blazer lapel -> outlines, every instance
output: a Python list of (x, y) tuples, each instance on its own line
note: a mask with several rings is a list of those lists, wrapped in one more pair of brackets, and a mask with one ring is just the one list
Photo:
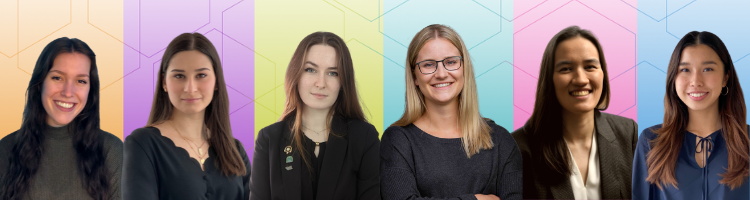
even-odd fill
[(601, 185), (600, 188), (602, 199), (619, 199), (623, 198), (622, 191), (621, 179), (620, 175), (623, 173), (628, 173), (622, 171), (617, 167), (622, 165), (622, 156), (617, 153), (619, 149), (623, 149), (615, 142), (616, 137), (614, 132), (608, 122), (603, 115), (597, 111), (595, 115), (595, 122), (597, 138), (598, 156), (599, 156), (600, 180)]
[(348, 141), (345, 136), (348, 134), (348, 125), (344, 119), (339, 117), (334, 117), (332, 121), (332, 130), (333, 134), (330, 135), (328, 139), (328, 143), (325, 151), (318, 184), (317, 199), (332, 199), (337, 187), (337, 183), (339, 179), (340, 173), (347, 173), (341, 169), (344, 162), (348, 147)]
[(567, 179), (561, 180), (558, 184), (554, 184), (550, 186), (550, 191), (554, 199), (575, 199), (574, 195), (572, 191), (572, 186), (569, 178), (565, 178)]
[[(277, 147), (280, 153), (279, 160), (282, 174), (282, 183), (284, 187), (282, 190), (285, 190), (285, 199), (292, 199), (296, 200), (301, 199), (301, 183), (300, 170), (302, 170), (300, 163), (302, 162), (297, 149), (291, 146), (291, 130), (288, 127), (288, 123), (285, 123), (282, 135), (283, 135), (282, 139)], [(292, 163), (287, 163), (287, 156), (292, 156)], [(291, 147), (291, 153), (286, 153), (284, 149), (288, 147)]]

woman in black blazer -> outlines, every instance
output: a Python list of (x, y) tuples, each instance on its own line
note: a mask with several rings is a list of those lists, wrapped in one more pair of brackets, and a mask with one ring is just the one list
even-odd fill
[(250, 199), (255, 200), (278, 199), (294, 200), (335, 199), (380, 199), (379, 176), (379, 145), (378, 134), (373, 125), (367, 123), (359, 103), (355, 85), (352, 59), (344, 41), (333, 33), (325, 32), (316, 32), (305, 37), (300, 43), (293, 56), (286, 72), (285, 87), (287, 98), (284, 111), (280, 121), (262, 129), (256, 140), (250, 184), (251, 192)]
[(609, 80), (607, 74), (607, 66), (601, 46), (593, 34), (576, 26), (571, 26), (557, 33), (548, 43), (542, 59), (534, 109), (531, 117), (524, 126), (512, 133), (521, 151), (524, 168), (523, 175), (524, 199), (631, 199), (631, 169), (635, 146), (637, 141), (637, 124), (631, 119), (600, 112), (608, 107), (610, 96)]

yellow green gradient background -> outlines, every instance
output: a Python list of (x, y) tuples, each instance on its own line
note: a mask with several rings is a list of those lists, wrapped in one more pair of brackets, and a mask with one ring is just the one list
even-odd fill
[(259, 130), (277, 121), (282, 113), (284, 108), (285, 92), (283, 83), (286, 69), (297, 46), (302, 39), (309, 34), (318, 31), (332, 32), (343, 38), (349, 49), (353, 60), (357, 87), (368, 121), (376, 127), (379, 133), (383, 133), (383, 56), (383, 37), (378, 28), (383, 25), (380, 16), (383, 4), (379, 1), (332, 0), (319, 0), (317, 1), (294, 1), (294, 6), (289, 6), (289, 1), (255, 1), (255, 50), (257, 54), (255, 60), (255, 130), (256, 138)]

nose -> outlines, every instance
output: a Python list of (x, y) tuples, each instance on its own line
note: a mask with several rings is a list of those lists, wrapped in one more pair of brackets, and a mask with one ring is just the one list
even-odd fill
[(584, 67), (579, 67), (573, 74), (573, 79), (570, 81), (575, 85), (580, 86), (584, 86), (588, 84), (589, 84), (589, 79), (587, 75), (586, 77), (586, 73), (585, 69), (582, 68)]
[(448, 72), (443, 62), (438, 62), (436, 66), (437, 68), (434, 74), (435, 77), (439, 79), (443, 79), (447, 77), (448, 76)]
[(326, 87), (325, 78), (325, 73), (319, 73), (319, 75), (315, 81), (315, 87), (322, 89), (324, 89)]
[(70, 80), (72, 81), (68, 81), (64, 84), (63, 89), (61, 92), (61, 94), (62, 96), (67, 98), (69, 97), (73, 97), (76, 89), (75, 88), (74, 83), (75, 85), (76, 80)]
[(692, 73), (690, 77), (690, 86), (695, 87), (702, 87), (703, 85), (703, 78), (701, 73)]
[(197, 84), (195, 79), (193, 78), (188, 78), (188, 80), (185, 86), (184, 91), (184, 92), (191, 93), (196, 92), (197, 90)]

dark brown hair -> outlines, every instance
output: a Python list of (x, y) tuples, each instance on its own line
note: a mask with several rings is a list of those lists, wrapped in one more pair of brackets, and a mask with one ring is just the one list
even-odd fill
[(175, 108), (170, 101), (167, 92), (164, 91), (163, 85), (167, 69), (172, 58), (177, 53), (185, 51), (198, 51), (206, 55), (211, 61), (216, 77), (216, 86), (211, 103), (206, 108), (204, 117), (205, 128), (211, 132), (207, 142), (215, 149), (217, 157), (216, 167), (221, 170), (225, 176), (234, 175), (246, 175), (246, 168), (235, 143), (231, 130), (229, 112), (229, 103), (228, 94), (224, 79), (220, 58), (215, 48), (207, 38), (199, 33), (183, 33), (171, 41), (164, 53), (161, 63), (152, 106), (147, 127), (163, 123), (171, 118), (172, 113)]
[(538, 80), (534, 109), (531, 116), (523, 128), (530, 137), (535, 138), (534, 140), (530, 140), (534, 157), (532, 162), (544, 170), (537, 170), (542, 173), (558, 179), (550, 179), (555, 180), (569, 177), (571, 172), (569, 165), (571, 159), (561, 132), (563, 128), (562, 119), (562, 107), (555, 94), (555, 88), (553, 80), (555, 63), (555, 51), (559, 44), (566, 40), (578, 37), (581, 37), (591, 42), (597, 49), (599, 56), (599, 60), (604, 76), (603, 80), (602, 93), (596, 109), (600, 110), (604, 110), (609, 106), (610, 90), (607, 69), (607, 65), (605, 60), (603, 50), (597, 38), (589, 30), (581, 29), (577, 26), (570, 26), (557, 33), (549, 42), (545, 49), (542, 59), (540, 73)]
[[(292, 136), (292, 146), (299, 150), (300, 155), (305, 163), (310, 166), (309, 160), (307, 159), (303, 145), (303, 140), (304, 134), (302, 130), (302, 108), (304, 104), (299, 94), (298, 83), (303, 73), (306, 56), (312, 46), (319, 44), (326, 45), (334, 48), (336, 52), (337, 65), (341, 87), (336, 101), (333, 105), (329, 112), (326, 127), (331, 131), (331, 119), (336, 115), (349, 119), (355, 119), (366, 121), (365, 116), (360, 105), (354, 77), (353, 62), (348, 48), (343, 40), (338, 36), (329, 32), (315, 32), (305, 37), (299, 44), (293, 55), (286, 72), (285, 77), (285, 87), (286, 97), (285, 108), (280, 119), (292, 122), (289, 126)], [(333, 136), (343, 136), (341, 132)]]
[(727, 84), (728, 90), (726, 95), (722, 94), (719, 98), (719, 110), (722, 127), (722, 133), (727, 143), (728, 157), (728, 164), (727, 173), (720, 175), (724, 178), (718, 182), (733, 189), (739, 187), (749, 175), (749, 142), (747, 128), (745, 102), (739, 80), (729, 53), (723, 42), (714, 33), (693, 31), (685, 35), (675, 47), (668, 66), (664, 104), (665, 111), (662, 128), (653, 131), (658, 136), (651, 143), (652, 149), (647, 156), (648, 175), (646, 180), (662, 189), (662, 184), (672, 184), (676, 189), (677, 183), (674, 173), (675, 166), (689, 121), (688, 106), (678, 97), (675, 85), (676, 77), (679, 71), (679, 65), (683, 50), (687, 47), (702, 44), (711, 47), (718, 55), (724, 66), (724, 74), (728, 76)]
[(88, 45), (79, 39), (63, 37), (53, 40), (43, 49), (38, 59), (27, 88), (27, 95), (21, 127), (15, 134), (15, 140), (8, 160), (0, 161), (9, 163), (8, 170), (3, 176), (0, 199), (24, 199), (36, 172), (40, 166), (40, 159), (45, 150), (43, 146), (45, 138), (43, 131), (47, 125), (46, 120), (48, 115), (41, 101), (44, 82), (53, 65), (55, 58), (62, 53), (79, 53), (85, 55), (90, 60), (89, 83), (90, 88), (86, 104), (81, 112), (68, 125), (68, 132), (73, 133), (73, 146), (76, 152), (76, 162), (87, 192), (94, 199), (111, 199), (113, 192), (110, 183), (111, 176), (105, 164), (106, 158), (104, 154), (103, 137), (101, 138), (99, 104), (99, 90), (100, 84), (96, 62), (95, 55)]

